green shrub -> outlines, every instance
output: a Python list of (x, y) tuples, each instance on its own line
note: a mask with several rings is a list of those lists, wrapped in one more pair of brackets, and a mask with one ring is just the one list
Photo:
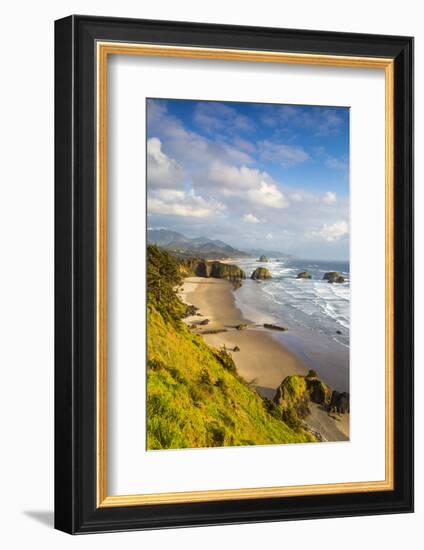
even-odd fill
[(224, 346), (218, 350), (214, 350), (214, 354), (217, 359), (225, 369), (231, 372), (235, 373), (236, 371), (236, 366), (234, 361), (231, 355)]
[(270, 400), (266, 398), (263, 398), (263, 402), (265, 410), (271, 415), (275, 418), (280, 419), (282, 418), (282, 412), (280, 408), (275, 402)]
[(298, 416), (294, 407), (289, 407), (284, 410), (283, 409), (282, 417), (283, 421), (292, 429), (296, 431), (299, 431), (302, 426), (302, 423)]
[(208, 386), (212, 386), (212, 382), (210, 376), (209, 371), (205, 369), (202, 369), (200, 373), (199, 380), (201, 384)]
[(214, 447), (223, 446), (225, 441), (225, 436), (226, 432), (224, 427), (215, 422), (211, 422), (207, 426), (208, 439), (210, 443), (210, 446)]

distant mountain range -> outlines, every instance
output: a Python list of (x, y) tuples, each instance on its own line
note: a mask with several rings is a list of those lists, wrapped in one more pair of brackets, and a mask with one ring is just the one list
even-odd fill
[(196, 256), (211, 259), (215, 259), (238, 258), (259, 256), (264, 254), (271, 257), (289, 257), (289, 255), (278, 252), (259, 249), (251, 249), (247, 251), (239, 250), (220, 240), (214, 240), (203, 237), (189, 238), (178, 232), (164, 229), (148, 229), (147, 234), (147, 240), (148, 244), (155, 244), (161, 247), (179, 254), (189, 256)]
[(213, 240), (203, 237), (191, 238), (187, 237), (180, 233), (173, 231), (162, 229), (149, 229), (147, 232), (147, 242), (150, 244), (155, 244), (163, 248), (183, 255), (204, 257), (210, 259), (220, 259), (236, 257), (249, 257), (249, 254), (234, 248), (222, 241), (218, 240)]

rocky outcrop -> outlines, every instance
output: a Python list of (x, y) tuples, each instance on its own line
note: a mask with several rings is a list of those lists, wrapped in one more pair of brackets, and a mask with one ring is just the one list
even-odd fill
[(330, 403), (332, 395), (331, 389), (323, 382), (316, 378), (315, 379), (307, 378), (307, 388), (309, 393), (309, 397), (311, 401), (320, 405), (327, 407)]
[(245, 278), (245, 273), (241, 268), (236, 265), (222, 263), (218, 261), (215, 261), (210, 264), (211, 268), (210, 277), (217, 278), (225, 279), (233, 281)]
[(206, 278), (211, 276), (211, 267), (209, 263), (204, 260), (199, 260), (198, 264), (194, 267), (194, 272), (196, 276), (201, 277), (206, 277)]
[(297, 407), (301, 403), (311, 401), (326, 407), (329, 407), (332, 397), (332, 391), (325, 383), (318, 379), (314, 371), (309, 371), (307, 376), (294, 375), (286, 377), (277, 389), (274, 401), (283, 408), (291, 406)]
[(311, 279), (311, 276), (309, 272), (308, 271), (305, 271), (298, 273), (297, 278), (300, 279)]
[(328, 408), (329, 412), (334, 412), (342, 414), (349, 413), (350, 411), (350, 398), (349, 393), (343, 392), (333, 391), (332, 393), (330, 402)]
[[(341, 414), (349, 413), (349, 394), (332, 391), (329, 386), (319, 379), (316, 371), (310, 370), (306, 376), (296, 375), (289, 376), (285, 378), (277, 389), (273, 401), (274, 407), (280, 411), (281, 417), (286, 424), (293, 429), (298, 429), (301, 427), (311, 430), (305, 419), (311, 414), (312, 405), (314, 402), (329, 413), (334, 412)], [(325, 440), (318, 437), (317, 440)]]
[(274, 402), (281, 406), (283, 410), (290, 407), (295, 407), (305, 396), (307, 389), (306, 379), (304, 376), (296, 375), (292, 375), (285, 378), (277, 389), (274, 398)]
[(323, 280), (327, 280), (330, 283), (341, 283), (345, 282), (345, 280), (342, 276), (340, 272), (326, 272), (323, 277)]
[(195, 258), (184, 259), (179, 271), (185, 276), (193, 275), (207, 278), (211, 277), (224, 279), (235, 282), (245, 278), (246, 276), (243, 270), (236, 265), (228, 264), (217, 261), (209, 262), (203, 259)]
[(258, 267), (253, 271), (251, 275), (251, 279), (255, 280), (264, 279), (268, 279), (272, 278), (271, 272), (266, 268), (264, 267)]
[(268, 262), (269, 260), (267, 256), (263, 255), (260, 256), (258, 261), (261, 262)]

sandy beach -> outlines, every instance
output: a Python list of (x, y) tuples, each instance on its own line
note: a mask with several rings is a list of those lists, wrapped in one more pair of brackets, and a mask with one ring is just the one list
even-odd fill
[[(201, 316), (197, 315), (186, 319), (187, 325), (197, 324), (195, 331), (201, 334), (216, 330), (227, 330), (216, 334), (204, 334), (204, 339), (210, 345), (217, 348), (224, 346), (231, 351), (237, 346), (241, 350), (232, 354), (240, 375), (248, 381), (253, 382), (259, 392), (269, 398), (274, 398), (275, 390), (286, 376), (293, 374), (306, 374), (307, 370), (305, 365), (292, 353), (286, 349), (263, 328), (255, 327), (251, 320), (243, 318), (241, 311), (236, 307), (231, 284), (225, 280), (209, 278), (192, 277), (185, 280), (181, 296), (186, 303), (192, 304), (199, 308)], [(246, 323), (248, 327), (242, 330), (237, 330), (235, 326)], [(209, 323), (203, 327), (199, 323), (208, 318)]]
[[(194, 332), (202, 334), (207, 344), (217, 348), (224, 346), (231, 352), (239, 373), (244, 379), (252, 383), (260, 394), (271, 399), (274, 397), (276, 389), (286, 376), (296, 374), (305, 375), (308, 369), (304, 363), (273, 336), (270, 331), (255, 325), (254, 320), (244, 318), (241, 311), (236, 307), (232, 284), (226, 280), (210, 278), (190, 277), (185, 279), (179, 294), (182, 300), (199, 308), (197, 314), (184, 319)], [(313, 406), (311, 415), (306, 420), (308, 425), (322, 434), (327, 441), (347, 440), (349, 432), (349, 415), (331, 416), (317, 406)], [(241, 330), (234, 328), (238, 325), (248, 325)], [(206, 319), (208, 323), (204, 325), (200, 324)], [(233, 351), (237, 346), (240, 351)]]

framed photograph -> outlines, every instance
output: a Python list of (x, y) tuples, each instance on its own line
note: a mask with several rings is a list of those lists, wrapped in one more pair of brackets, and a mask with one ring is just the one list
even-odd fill
[(126, 530), (408, 512), (413, 511), (413, 38), (405, 37), (72, 16), (55, 23), (55, 526), (71, 534)]

